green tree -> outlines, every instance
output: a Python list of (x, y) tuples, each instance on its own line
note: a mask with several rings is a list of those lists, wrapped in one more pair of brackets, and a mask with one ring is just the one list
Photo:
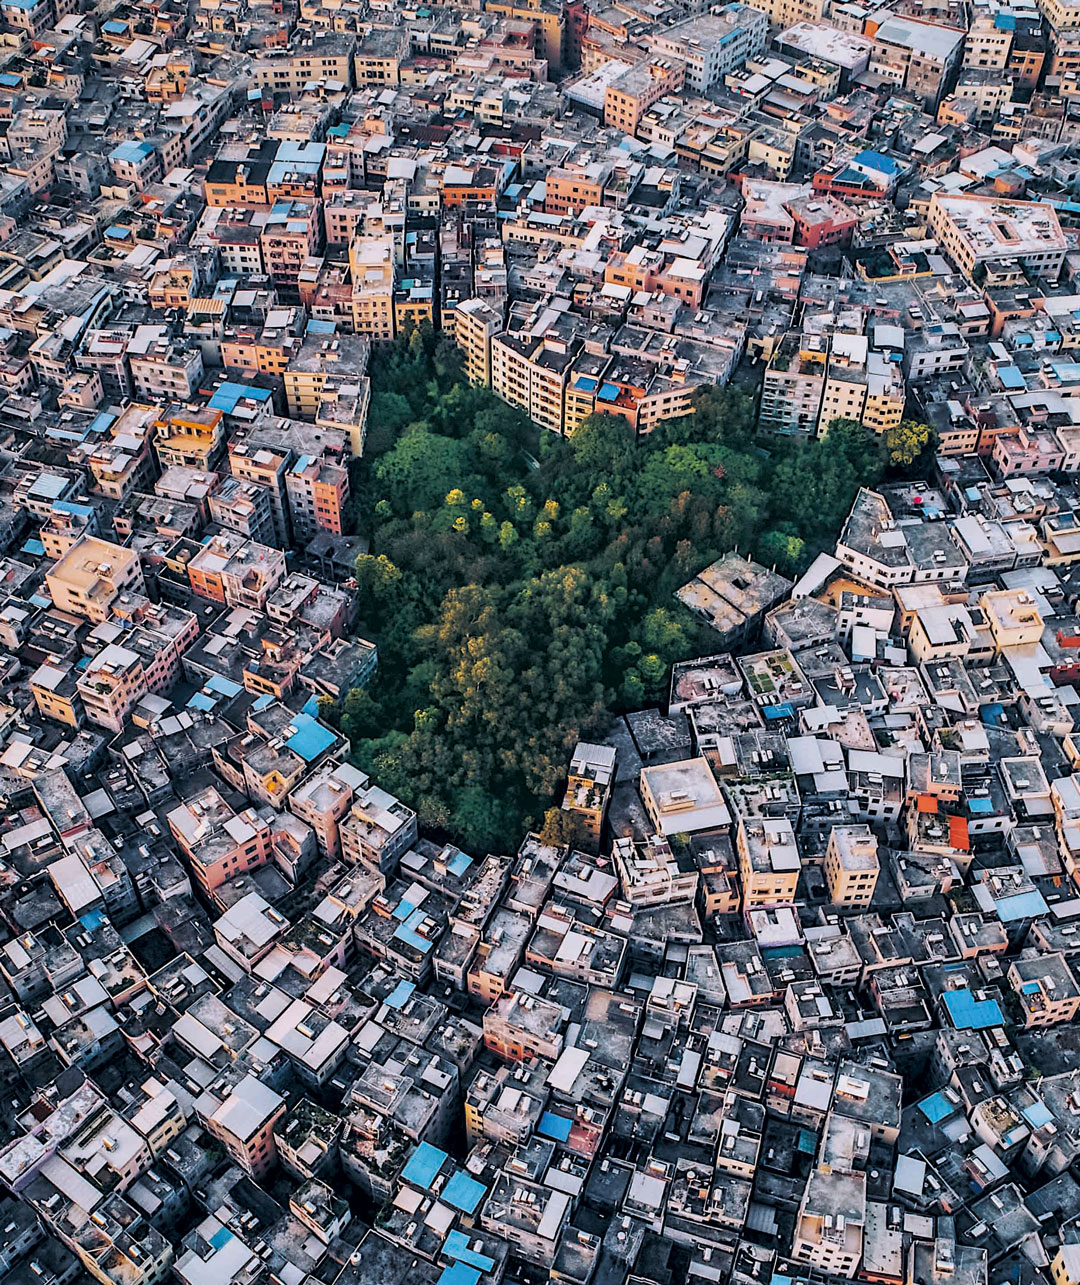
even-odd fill
[(405, 514), (430, 509), (442, 501), (448, 492), (468, 476), (468, 453), (460, 441), (432, 433), (426, 427), (414, 426), (401, 436), (392, 448), (379, 460), (374, 469), (374, 480), (398, 514)]
[(589, 477), (596, 478), (603, 474), (617, 474), (630, 467), (635, 443), (634, 431), (623, 415), (593, 414), (586, 417), (571, 436), (570, 443), (576, 465)]
[(802, 559), (805, 542), (799, 537), (777, 529), (773, 529), (764, 533), (760, 538), (757, 548), (757, 556), (765, 565), (775, 565), (782, 574), (792, 574), (798, 571)]
[(905, 469), (914, 465), (932, 445), (934, 438), (933, 429), (928, 423), (905, 418), (900, 424), (889, 429), (884, 434), (884, 442), (889, 465), (898, 469)]
[(538, 836), (541, 843), (554, 847), (569, 845), (573, 847), (582, 844), (585, 837), (585, 833), (581, 818), (576, 814), (560, 807), (551, 807), (544, 812), (543, 823)]

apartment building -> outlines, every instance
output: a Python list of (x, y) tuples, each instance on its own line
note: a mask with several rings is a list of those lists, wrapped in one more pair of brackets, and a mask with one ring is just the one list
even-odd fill
[(598, 850), (606, 811), (614, 784), (616, 753), (611, 747), (579, 742), (571, 759), (567, 788), (562, 807), (575, 818), (582, 834), (578, 844), (584, 843), (594, 851)]
[(339, 535), (343, 533), (347, 520), (347, 506), (350, 494), (348, 469), (343, 465), (301, 456), (287, 471), (285, 476), (293, 536), (297, 542), (306, 543), (320, 531), (327, 531)]
[(225, 422), (222, 410), (208, 407), (169, 405), (155, 422), (155, 447), (162, 470), (172, 466), (192, 468), (206, 472), (213, 471), (223, 451), (225, 442)]
[(307, 262), (320, 249), (322, 238), (322, 224), (321, 203), (317, 200), (286, 199), (275, 200), (265, 219), (259, 237), (262, 265), (284, 297), (295, 301), (301, 271)]
[(77, 680), (77, 688), (88, 720), (117, 734), (123, 731), (125, 721), (133, 709), (149, 690), (141, 658), (136, 652), (114, 642), (105, 647), (89, 661)]
[(470, 298), (458, 303), (453, 310), (451, 332), (464, 357), (464, 373), (471, 384), (486, 387), (492, 385), (492, 342), (503, 326), (502, 313), (482, 299)]
[(347, 862), (367, 864), (389, 876), (393, 873), (402, 854), (416, 842), (418, 834), (416, 813), (393, 796), (372, 783), (364, 775), (362, 783), (356, 785), (348, 814), (339, 824), (339, 835), (343, 857)]
[(682, 87), (687, 67), (681, 58), (662, 58), (628, 67), (606, 86), (603, 117), (605, 125), (622, 130), (632, 136), (636, 136), (640, 122), (653, 106), (667, 94), (678, 92)]
[(286, 1111), (287, 1105), (285, 1099), (250, 1073), (234, 1085), (214, 1111), (203, 1119), (207, 1131), (221, 1142), (229, 1156), (253, 1179), (259, 1180), (265, 1177), (277, 1164), (277, 1149), (273, 1131), (274, 1125)]
[(764, 49), (768, 36), (768, 20), (759, 9), (737, 3), (730, 3), (677, 24), (652, 36), (651, 47), (662, 57), (682, 60), (686, 65), (685, 86), (697, 93), (708, 93), (729, 73), (736, 70)]
[(171, 340), (160, 327), (139, 326), (129, 342), (127, 353), (136, 397), (151, 404), (169, 400), (189, 401), (200, 386), (204, 372), (202, 350), (197, 344), (181, 343)]
[(870, 69), (911, 92), (921, 99), (928, 111), (935, 112), (942, 97), (951, 89), (963, 56), (965, 37), (963, 30), (893, 15), (880, 24), (874, 34), (874, 47), (870, 61)]
[(320, 81), (335, 82), (351, 89), (353, 82), (353, 60), (356, 42), (352, 35), (329, 33), (314, 33), (310, 38), (292, 41), (288, 48), (272, 49), (254, 58), (251, 75), (253, 85), (293, 97), (299, 95), (310, 82)]
[(783, 817), (774, 818), (739, 816), (735, 845), (742, 892), (742, 908), (789, 904), (794, 902), (801, 869), (801, 861), (790, 819)]
[(271, 826), (251, 808), (236, 814), (214, 786), (210, 786), (170, 812), (166, 818), (169, 828), (204, 892), (211, 893), (227, 880), (265, 865), (271, 860)]
[(979, 196), (947, 196), (936, 192), (931, 199), (927, 216), (929, 228), (939, 240), (944, 250), (969, 280), (977, 284), (979, 273), (1014, 262), (1038, 276), (1054, 282), (1058, 279), (1064, 262), (1066, 242), (1054, 207), (1042, 202), (1008, 200)]
[(83, 536), (57, 559), (46, 575), (50, 596), (57, 608), (98, 624), (108, 620), (121, 595), (144, 592), (144, 580), (139, 556), (131, 550), (93, 536)]
[(825, 860), (825, 873), (832, 903), (839, 906), (856, 907), (868, 905), (872, 899), (879, 875), (878, 843), (868, 825), (835, 825), (830, 831)]
[(394, 337), (394, 297), (396, 253), (393, 237), (384, 235), (361, 235), (354, 238), (349, 244), (349, 261), (352, 287), (351, 300), (352, 326), (355, 334), (368, 336), (374, 340), (388, 340)]

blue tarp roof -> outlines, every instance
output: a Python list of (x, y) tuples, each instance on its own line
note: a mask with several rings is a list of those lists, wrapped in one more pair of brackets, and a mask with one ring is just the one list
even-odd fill
[(247, 398), (257, 401), (267, 401), (271, 396), (270, 390), (230, 381), (226, 381), (219, 386), (208, 403), (211, 408), (221, 410), (226, 414), (232, 412), (240, 400)]
[(426, 1142), (421, 1142), (402, 1170), (402, 1178), (413, 1184), (426, 1190), (430, 1187), (448, 1157), (446, 1152)]
[(943, 1000), (953, 1025), (958, 1029), (984, 1029), (1004, 1024), (1003, 1015), (997, 1001), (992, 999), (976, 1000), (969, 988), (943, 992)]
[(415, 984), (402, 978), (384, 1001), (387, 1006), (394, 1009), (401, 1009), (415, 990)]
[(335, 733), (308, 715), (302, 713), (295, 716), (293, 721), (296, 731), (285, 743), (287, 747), (307, 762), (312, 762), (333, 744), (336, 738)]
[(33, 556), (43, 556), (45, 552), (44, 544), (38, 539), (31, 538), (26, 541), (20, 550)]
[(466, 1214), (472, 1214), (485, 1194), (487, 1188), (462, 1170), (457, 1169), (443, 1188), (441, 1198), (446, 1204)]
[(1000, 919), (1006, 923), (1032, 918), (1048, 913), (1048, 907), (1042, 895), (1036, 889), (1028, 891), (995, 901), (995, 908)]
[(943, 1092), (937, 1091), (918, 1103), (918, 1109), (932, 1124), (936, 1124), (954, 1114), (957, 1109), (945, 1096)]
[(437, 1285), (478, 1285), (481, 1274), (479, 1270), (461, 1261), (457, 1261), (450, 1265), (445, 1267), (438, 1280)]
[(495, 1266), (495, 1260), (471, 1248), (470, 1238), (459, 1230), (455, 1229), (449, 1232), (443, 1245), (442, 1250), (445, 1256), (473, 1267), (483, 1272), (491, 1272)]
[(872, 149), (867, 149), (857, 155), (853, 159), (853, 163), (891, 175), (898, 175), (901, 170), (900, 164), (894, 159)]
[(393, 937), (408, 944), (424, 955), (431, 950), (434, 943), (430, 940), (420, 935), (417, 929), (427, 916), (422, 909), (418, 909), (403, 923), (394, 932)]
[(538, 1133), (558, 1141), (566, 1141), (571, 1131), (572, 1123), (568, 1118), (546, 1111), (542, 1115), (537, 1128)]

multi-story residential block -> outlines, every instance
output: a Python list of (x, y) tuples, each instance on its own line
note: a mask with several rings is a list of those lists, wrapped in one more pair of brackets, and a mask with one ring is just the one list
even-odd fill
[(52, 601), (57, 608), (97, 624), (104, 623), (125, 594), (141, 594), (145, 586), (139, 557), (131, 550), (93, 536), (84, 536), (75, 542), (53, 565), (46, 577)]
[(831, 902), (837, 906), (854, 907), (869, 905), (873, 897), (879, 874), (878, 846), (876, 838), (868, 825), (845, 826), (837, 825), (830, 831), (825, 860), (825, 871)]

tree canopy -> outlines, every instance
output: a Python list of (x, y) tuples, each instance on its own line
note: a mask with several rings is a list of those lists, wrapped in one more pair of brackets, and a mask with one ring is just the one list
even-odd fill
[[(358, 466), (356, 515), (372, 551), (357, 562), (363, 622), (380, 649), (379, 675), (370, 690), (353, 692), (332, 713), (352, 742), (355, 760), (382, 784), (417, 808), (423, 823), (478, 851), (517, 846), (525, 826), (541, 826), (566, 774), (569, 753), (607, 711), (663, 700), (670, 663), (716, 647), (672, 592), (699, 570), (735, 546), (769, 565), (794, 574), (835, 532), (860, 484), (875, 484), (885, 467), (885, 445), (849, 421), (834, 421), (827, 436), (772, 457), (755, 445), (752, 399), (731, 387), (705, 390), (696, 399), (696, 414), (663, 424), (642, 441), (621, 415), (591, 415), (568, 440), (540, 431), (488, 390), (470, 387), (463, 379), (458, 351), (425, 326), (378, 350), (372, 364), (373, 404), (365, 459)], [(546, 816), (550, 831), (565, 823)]]

